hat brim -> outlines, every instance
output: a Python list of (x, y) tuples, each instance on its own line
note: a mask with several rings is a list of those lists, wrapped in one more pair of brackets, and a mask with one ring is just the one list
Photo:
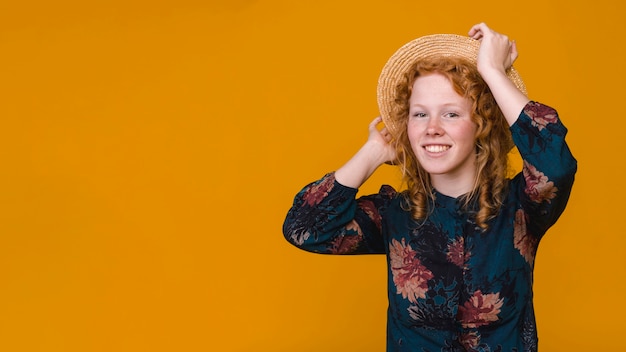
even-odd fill
[[(392, 111), (395, 104), (396, 87), (405, 79), (404, 75), (419, 60), (436, 57), (458, 57), (463, 58), (475, 65), (477, 57), (480, 41), (464, 36), (453, 34), (435, 34), (418, 38), (404, 45), (392, 55), (383, 68), (378, 81), (377, 97), (380, 113), (385, 125), (392, 135), (396, 135), (400, 122), (393, 119)], [(522, 93), (527, 94), (525, 85), (514, 67), (510, 67), (506, 72), (508, 77)]]

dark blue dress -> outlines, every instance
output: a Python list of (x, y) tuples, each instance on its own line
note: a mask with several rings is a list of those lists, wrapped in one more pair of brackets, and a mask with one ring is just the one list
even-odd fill
[(283, 233), (288, 241), (298, 247), (311, 252), (333, 254), (386, 254), (388, 266), (388, 294), (387, 351), (449, 352), (454, 351), (537, 351), (537, 338), (532, 292), (534, 259), (540, 239), (564, 210), (569, 197), (577, 165), (564, 140), (567, 131), (552, 108), (535, 102), (529, 102), (510, 131), (524, 161), (523, 171), (510, 180), (503, 206), (497, 216), (488, 222), (488, 230), (484, 231), (475, 224), (473, 217), (477, 205), (464, 206), (460, 200), (435, 192), (436, 199), (426, 220), (416, 221), (407, 210), (405, 194), (383, 185), (379, 193), (355, 199), (358, 190), (337, 183), (332, 172), (298, 192), (284, 223)]

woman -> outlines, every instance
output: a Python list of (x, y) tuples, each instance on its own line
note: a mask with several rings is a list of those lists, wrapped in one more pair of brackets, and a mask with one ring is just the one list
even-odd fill
[[(286, 239), (299, 248), (318, 253), (353, 254), (379, 253), (388, 255), (388, 298), (387, 351), (537, 351), (537, 337), (532, 297), (534, 259), (539, 240), (565, 209), (577, 166), (564, 140), (567, 131), (552, 108), (530, 100), (525, 96), (525, 87), (512, 65), (518, 55), (515, 44), (482, 23), (471, 27), (468, 37), (437, 35), (419, 38), (398, 49), (384, 68), (379, 81), (378, 96), (382, 117), (371, 122), (368, 141), (345, 165), (304, 188), (296, 197), (283, 228)], [(358, 189), (383, 163), (395, 163), (401, 168), (408, 189), (400, 193), (384, 185), (377, 194), (354, 199)], [(508, 162), (507, 155), (515, 142), (524, 160), (523, 171), (511, 179), (507, 178)], [(376, 126), (382, 121), (386, 125), (380, 132)]]

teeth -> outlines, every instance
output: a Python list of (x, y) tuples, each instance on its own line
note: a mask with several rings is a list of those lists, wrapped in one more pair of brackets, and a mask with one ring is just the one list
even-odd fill
[(439, 153), (448, 150), (450, 147), (451, 146), (441, 145), (428, 145), (424, 147), (428, 152), (437, 153)]

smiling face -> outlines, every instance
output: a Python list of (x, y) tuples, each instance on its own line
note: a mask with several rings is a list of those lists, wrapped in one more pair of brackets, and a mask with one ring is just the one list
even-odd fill
[(471, 102), (457, 93), (448, 78), (438, 73), (433, 73), (417, 77), (413, 85), (409, 101), (409, 115), (407, 123), (407, 132), (411, 147), (420, 165), (430, 174), (433, 186), (439, 191), (447, 195), (456, 197), (471, 191), (476, 177), (476, 141), (475, 137), (477, 126), (472, 120)]

